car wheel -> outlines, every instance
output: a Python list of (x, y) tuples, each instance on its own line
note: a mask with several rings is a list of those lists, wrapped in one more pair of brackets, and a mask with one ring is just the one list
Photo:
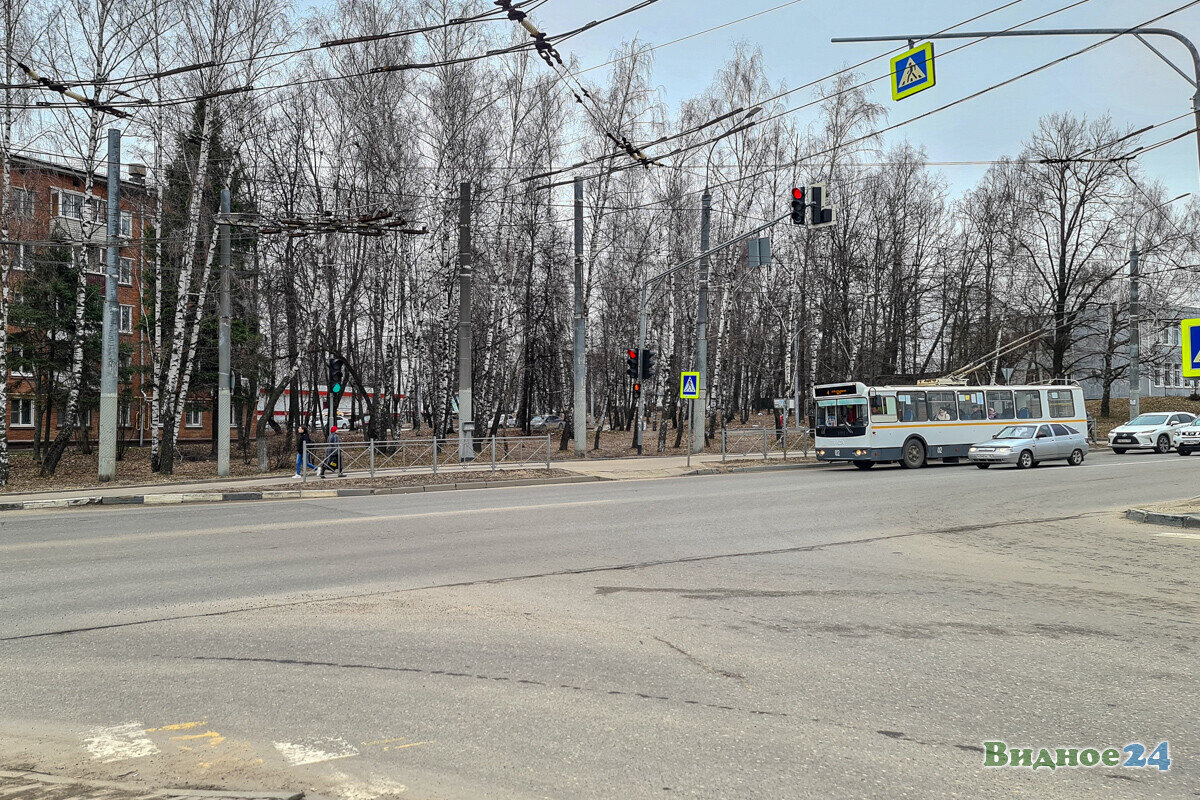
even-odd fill
[(1127, 452), (1127, 448), (1112, 447), (1114, 454), (1124, 454)]
[(1158, 438), (1156, 443), (1155, 452), (1162, 454), (1170, 453), (1171, 447), (1170, 439), (1166, 434), (1162, 434)]
[(874, 462), (857, 461), (853, 462), (855, 467), (863, 471), (871, 469), (874, 466)]
[(1030, 450), (1024, 450), (1020, 455), (1017, 462), (1017, 469), (1027, 469), (1037, 465)]
[(976, 466), (978, 469), (985, 470), (989, 468), (991, 464), (983, 463), (977, 463)]
[(1189, 456), (1193, 452), (1189, 449), (1181, 446), (1178, 449), (1178, 455), (1183, 456)]
[(1080, 449), (1073, 450), (1068, 459), (1068, 464), (1072, 466), (1077, 466), (1082, 464), (1084, 460), (1084, 452)]
[(926, 453), (924, 444), (919, 439), (913, 438), (905, 443), (902, 453), (903, 457), (901, 461), (902, 467), (908, 469), (914, 469), (923, 467), (926, 462)]

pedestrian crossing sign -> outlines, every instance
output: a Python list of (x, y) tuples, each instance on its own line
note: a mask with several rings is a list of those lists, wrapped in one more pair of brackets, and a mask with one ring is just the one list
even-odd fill
[(699, 372), (681, 372), (680, 399), (690, 399), (694, 400), (699, 398)]
[(1182, 367), (1182, 377), (1200, 378), (1200, 319), (1186, 319), (1181, 321)]
[(934, 86), (936, 82), (935, 75), (933, 42), (927, 43), (902, 53), (891, 60), (891, 77), (893, 99), (898, 101)]

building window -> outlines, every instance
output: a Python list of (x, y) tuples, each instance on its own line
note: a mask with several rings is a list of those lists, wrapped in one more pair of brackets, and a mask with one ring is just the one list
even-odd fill
[[(78, 428), (91, 429), (91, 414), (90, 410), (83, 410), (78, 412), (76, 418)], [(63, 428), (64, 414), (57, 414), (56, 428)]]
[(125, 428), (132, 427), (131, 422), (131, 405), (126, 405), (121, 408), (119, 426)]
[(11, 422), (12, 427), (26, 428), (30, 428), (34, 426), (33, 399), (12, 399)]
[(122, 333), (133, 333), (133, 309), (132, 305), (120, 304), (120, 326), (119, 331)]
[(132, 258), (120, 258), (119, 265), (119, 284), (124, 285), (132, 285)]
[(185, 426), (188, 428), (201, 428), (203, 425), (203, 411), (198, 409), (186, 409), (186, 415)]
[(12, 198), (14, 215), (18, 217), (31, 218), (34, 216), (34, 200), (35, 194), (33, 190), (18, 188), (14, 188)]
[(14, 270), (26, 270), (31, 266), (33, 259), (33, 245), (27, 243), (11, 246), (11, 268)]
[(132, 215), (128, 212), (121, 212), (120, 217), (120, 236), (124, 238), (132, 238)]
[(85, 196), (80, 194), (63, 190), (56, 190), (56, 196), (58, 201), (57, 216), (78, 220), (83, 220), (83, 210), (85, 203)]

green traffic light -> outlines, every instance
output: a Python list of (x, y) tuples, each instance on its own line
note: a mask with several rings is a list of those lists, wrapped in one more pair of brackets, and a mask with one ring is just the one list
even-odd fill
[(342, 391), (342, 385), (339, 383), (335, 383), (332, 388), (333, 393), (338, 393)]

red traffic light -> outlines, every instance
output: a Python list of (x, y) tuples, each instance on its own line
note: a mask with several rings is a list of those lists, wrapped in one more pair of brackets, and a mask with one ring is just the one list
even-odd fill
[(802, 188), (792, 188), (792, 197), (796, 200), (804, 200), (805, 194), (805, 190)]
[(633, 387), (633, 391), (636, 395), (636, 393), (640, 393), (641, 388), (640, 383), (634, 383)]
[(631, 349), (627, 351), (627, 355), (629, 359), (637, 359), (637, 352)]

